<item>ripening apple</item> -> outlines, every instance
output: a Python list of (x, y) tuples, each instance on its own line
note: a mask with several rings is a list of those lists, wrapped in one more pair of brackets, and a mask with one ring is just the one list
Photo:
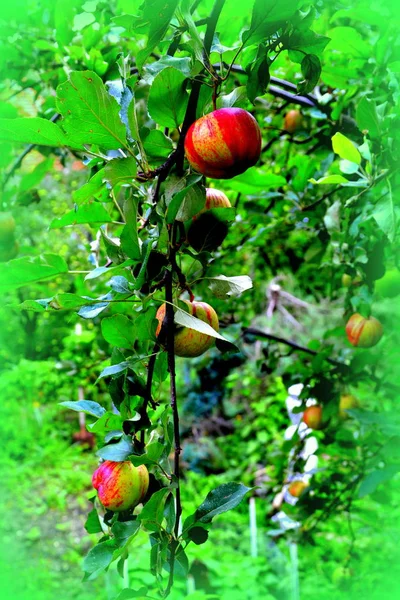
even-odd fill
[(322, 405), (313, 405), (306, 408), (303, 414), (303, 418), (302, 419), (305, 424), (311, 429), (318, 430), (322, 428)]
[(303, 493), (309, 486), (310, 485), (306, 482), (301, 480), (295, 480), (289, 485), (288, 490), (290, 494), (294, 497), (299, 498)]
[(284, 119), (284, 130), (290, 133), (294, 133), (296, 131), (301, 128), (303, 120), (302, 113), (298, 110), (293, 109), (287, 112)]
[(199, 213), (193, 217), (194, 220), (201, 214), (211, 209), (216, 208), (230, 208), (231, 204), (228, 198), (225, 193), (221, 191), (214, 188), (206, 188), (206, 198), (205, 205)]
[(250, 167), (255, 165), (260, 157), (261, 149), (261, 132), (256, 120), (249, 112), (240, 108), (231, 107), (218, 109), (198, 119), (191, 125), (185, 138), (184, 146), (187, 159), (192, 168), (206, 176), (212, 178), (229, 179), (244, 172)]
[(356, 313), (351, 316), (346, 325), (346, 332), (348, 340), (353, 346), (363, 348), (369, 348), (375, 346), (380, 340), (383, 334), (383, 328), (381, 323), (376, 318), (371, 316), (367, 318), (358, 313)]
[[(211, 336), (187, 327), (175, 325), (174, 344), (174, 351), (177, 356), (186, 357), (196, 357), (201, 355), (209, 349), (213, 345), (215, 338)], [(211, 326), (217, 333), (219, 329), (219, 324), (218, 317), (214, 309), (208, 303), (185, 300), (179, 300), (179, 307), (186, 312)], [(166, 305), (162, 304), (155, 315), (159, 323), (156, 332), (156, 336), (160, 333), (166, 310)]]
[(342, 420), (348, 419), (350, 415), (348, 415), (347, 410), (359, 407), (359, 403), (358, 399), (354, 396), (350, 394), (343, 394), (340, 396), (339, 409), (339, 415)]
[(147, 492), (149, 484), (149, 474), (145, 465), (136, 467), (129, 461), (117, 462), (105, 460), (94, 473), (92, 477), (92, 485), (97, 490), (99, 499), (102, 505), (107, 509), (116, 512), (124, 511), (137, 505), (143, 500)]

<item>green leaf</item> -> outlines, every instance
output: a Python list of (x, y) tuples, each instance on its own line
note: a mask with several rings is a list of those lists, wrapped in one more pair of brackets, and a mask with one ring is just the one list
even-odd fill
[(143, 146), (146, 153), (150, 159), (156, 158), (163, 161), (170, 155), (173, 149), (173, 144), (171, 139), (165, 135), (162, 131), (154, 129), (149, 131), (143, 139)]
[(137, 519), (133, 521), (128, 521), (122, 522), (118, 521), (113, 524), (111, 530), (118, 547), (122, 547), (126, 545), (138, 532), (140, 527), (140, 523)]
[(209, 288), (210, 287), (214, 295), (218, 298), (225, 299), (230, 296), (240, 296), (245, 291), (253, 287), (252, 281), (249, 276), (241, 276), (227, 277), (223, 275), (207, 278), (210, 282)]
[(301, 61), (301, 69), (304, 80), (299, 83), (297, 87), (299, 93), (308, 93), (312, 91), (318, 83), (321, 73), (321, 64), (319, 58), (315, 55), (311, 54), (307, 54)]
[(106, 201), (109, 195), (109, 191), (106, 187), (105, 182), (104, 184), (105, 170), (101, 169), (91, 177), (88, 182), (81, 187), (73, 193), (73, 199), (76, 204), (80, 205), (89, 201), (92, 201), (94, 198), (101, 201)]
[(97, 575), (106, 569), (112, 563), (114, 552), (117, 548), (115, 543), (112, 539), (107, 541), (101, 542), (89, 551), (83, 562), (83, 569), (87, 575), (91, 575), (90, 579), (94, 579)]
[[(190, 175), (186, 180), (186, 186), (180, 191), (174, 195), (171, 201), (168, 206), (166, 217), (166, 222), (171, 225), (177, 217), (179, 211), (184, 200), (190, 189), (202, 179), (202, 175)], [(183, 216), (188, 212), (184, 210), (180, 215)]]
[(41, 162), (35, 167), (33, 171), (23, 176), (20, 182), (19, 187), (19, 193), (23, 193), (28, 191), (37, 186), (52, 168), (55, 158), (51, 157)]
[(87, 519), (84, 526), (85, 529), (89, 534), (102, 533), (102, 529), (98, 514), (95, 508), (93, 508), (88, 515)]
[(35, 257), (25, 257), (9, 261), (8, 263), (0, 263), (0, 292), (3, 293), (30, 284), (54, 278), (60, 274), (68, 272), (68, 267), (64, 260), (61, 256), (53, 254), (44, 254), (43, 256)]
[(361, 161), (361, 156), (358, 150), (350, 140), (345, 136), (338, 131), (332, 138), (332, 143), (333, 151), (341, 157), (339, 158), (345, 159), (356, 164), (360, 165)]
[(193, 316), (179, 308), (177, 308), (175, 312), (174, 319), (175, 323), (183, 327), (187, 327), (189, 328), (221, 340), (228, 341), (221, 335), (216, 331), (207, 323)]
[(175, 10), (179, 3), (179, 0), (146, 0), (142, 6), (143, 18), (143, 24), (148, 27), (148, 39), (145, 48), (139, 51), (136, 57), (136, 65), (140, 71), (144, 63), (148, 57), (163, 38), (167, 30)]
[(364, 96), (357, 104), (356, 113), (356, 119), (358, 127), (362, 131), (367, 130), (369, 135), (373, 139), (378, 137), (381, 135), (380, 126), (380, 120), (376, 108), (376, 103)]
[(183, 18), (186, 23), (188, 31), (190, 38), (190, 48), (197, 61), (204, 65), (204, 57), (203, 53), (204, 47), (197, 28), (193, 19), (190, 8), (192, 4), (191, 0), (182, 0), (181, 5), (181, 10)]
[(109, 460), (117, 462), (121, 462), (127, 459), (130, 455), (134, 454), (134, 450), (132, 442), (130, 437), (124, 435), (119, 442), (107, 445), (99, 449), (96, 454), (101, 458), (105, 460)]
[(265, 43), (265, 39), (277, 30), (281, 24), (295, 14), (299, 3), (297, 0), (255, 0), (253, 7), (251, 22), (249, 29), (243, 32), (242, 37), (242, 43), (248, 45), (260, 42)]
[(258, 51), (257, 57), (255, 61), (251, 63), (248, 70), (248, 79), (246, 89), (249, 100), (254, 104), (256, 97), (261, 96), (266, 92), (268, 85), (270, 81), (269, 64), (267, 57), (266, 51), (263, 45), (260, 45)]
[(116, 99), (109, 95), (107, 89), (98, 75), (91, 71), (74, 71), (70, 73), (68, 81), (58, 86), (57, 91), (57, 109), (63, 116), (62, 126), (67, 135), (69, 145), (73, 145), (74, 147), (95, 144), (106, 150), (126, 148), (126, 129), (119, 116), (120, 108)]
[(138, 261), (141, 257), (141, 248), (138, 235), (137, 226), (137, 213), (139, 200), (135, 197), (130, 197), (126, 202), (124, 208), (124, 213), (126, 221), (126, 224), (120, 236), (121, 248), (126, 255), (133, 260)]
[(230, 94), (218, 96), (220, 97), (217, 100), (217, 108), (237, 107), (244, 108), (247, 106), (247, 91), (245, 86), (239, 86), (234, 89)]
[(384, 468), (374, 471), (366, 476), (361, 483), (358, 492), (358, 498), (361, 498), (371, 493), (373, 493), (380, 484), (393, 478), (400, 470), (400, 465), (391, 465)]
[(396, 236), (400, 214), (399, 208), (394, 206), (391, 190), (389, 188), (389, 194), (379, 199), (373, 210), (372, 215), (379, 227), (388, 238), (391, 243), (393, 243)]
[(96, 402), (92, 401), (84, 400), (77, 401), (65, 401), (58, 404), (74, 411), (83, 412), (89, 415), (99, 418), (103, 416), (106, 412), (106, 409)]
[(133, 347), (135, 340), (135, 327), (132, 321), (127, 316), (120, 314), (102, 319), (101, 324), (102, 334), (106, 341), (117, 347), (130, 349)]
[(104, 178), (114, 187), (118, 185), (128, 185), (132, 184), (133, 180), (136, 176), (137, 172), (136, 160), (132, 156), (127, 158), (115, 159), (108, 162), (104, 169), (105, 173)]
[[(32, 118), (0, 119), (0, 142), (9, 142), (23, 144), (33, 144), (56, 147), (62, 146), (67, 144), (66, 136), (60, 127), (52, 122), (42, 118), (36, 117)], [(80, 147), (79, 145), (73, 147)]]
[(143, 587), (138, 590), (129, 589), (127, 588), (121, 591), (118, 595), (115, 600), (129, 600), (133, 598), (138, 598), (142, 599), (147, 598), (147, 592), (148, 588), (147, 587)]
[(315, 55), (320, 56), (330, 40), (328, 37), (316, 34), (314, 31), (310, 30), (296, 29), (290, 36), (287, 46), (289, 51), (289, 58), (294, 62), (301, 63), (303, 59), (304, 55)]
[(120, 415), (115, 414), (109, 411), (102, 415), (100, 419), (99, 419), (94, 423), (87, 425), (87, 428), (90, 432), (104, 435), (108, 432), (117, 430), (121, 429), (122, 425), (122, 421)]
[(162, 489), (154, 493), (149, 500), (144, 506), (138, 517), (146, 530), (151, 531), (157, 531), (160, 529), (164, 516), (164, 508), (166, 497), (170, 492), (168, 488), (162, 488)]
[(183, 200), (180, 205), (179, 209), (176, 215), (176, 220), (182, 222), (187, 221), (197, 214), (204, 208), (206, 199), (205, 190), (203, 186), (199, 184), (195, 184), (188, 189), (184, 196)]
[(103, 205), (96, 202), (82, 205), (75, 210), (70, 211), (63, 216), (55, 219), (50, 224), (50, 229), (55, 229), (73, 225), (81, 224), (108, 223), (113, 220)]
[(316, 180), (313, 178), (309, 179), (309, 182), (317, 185), (321, 185), (340, 184), (348, 183), (347, 179), (340, 175), (329, 175)]
[(282, 176), (254, 167), (252, 167), (242, 174), (230, 180), (230, 188), (239, 191), (243, 194), (256, 195), (263, 193), (271, 189), (276, 189), (287, 184), (286, 179)]
[(237, 483), (232, 482), (220, 485), (220, 486), (209, 492), (205, 500), (196, 511), (196, 520), (205, 523), (211, 522), (214, 517), (235, 508), (242, 500), (247, 493), (253, 489)]
[(186, 89), (187, 78), (179, 71), (172, 67), (167, 67), (156, 76), (150, 90), (148, 102), (148, 110), (151, 117), (158, 124), (166, 127), (173, 128), (180, 126), (184, 118), (188, 101), (188, 96)]

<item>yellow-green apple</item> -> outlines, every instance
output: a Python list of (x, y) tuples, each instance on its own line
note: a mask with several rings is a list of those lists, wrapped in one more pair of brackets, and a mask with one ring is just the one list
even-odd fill
[(354, 277), (347, 273), (342, 274), (342, 285), (347, 288), (348, 288), (352, 286), (359, 286), (362, 282), (362, 281), (361, 277), (357, 275)]
[(185, 153), (190, 165), (197, 171), (210, 178), (229, 179), (244, 172), (250, 167), (255, 165), (260, 157), (261, 149), (261, 132), (256, 120), (249, 112), (243, 109), (231, 107), (218, 109), (198, 119), (191, 125), (185, 138)]
[[(215, 338), (211, 336), (187, 327), (175, 325), (174, 344), (174, 351), (177, 356), (186, 357), (195, 357), (199, 356), (208, 350), (214, 342)], [(179, 300), (179, 307), (186, 312), (211, 326), (217, 333), (219, 329), (219, 324), (218, 317), (214, 309), (208, 303), (185, 300)], [(162, 304), (159, 308), (156, 314), (158, 325), (156, 332), (157, 337), (159, 335), (166, 311), (166, 305)]]
[(303, 414), (303, 421), (308, 427), (312, 429), (317, 430), (322, 428), (322, 405), (313, 405), (306, 408)]
[(348, 340), (353, 346), (363, 348), (369, 348), (377, 344), (380, 340), (383, 334), (383, 328), (381, 323), (376, 318), (371, 316), (367, 318), (358, 313), (356, 313), (351, 316), (346, 325), (346, 332)]
[(346, 410), (359, 407), (359, 403), (358, 399), (354, 396), (350, 394), (343, 394), (340, 396), (339, 407), (339, 414), (340, 418), (344, 420), (350, 418)]
[(287, 112), (284, 119), (284, 130), (290, 133), (294, 133), (297, 130), (302, 126), (303, 119), (302, 115), (299, 110), (294, 109)]
[(92, 477), (92, 485), (97, 490), (99, 499), (102, 505), (107, 509), (116, 512), (124, 511), (137, 505), (143, 500), (147, 492), (149, 484), (149, 474), (145, 465), (136, 467), (129, 461), (116, 462), (105, 460), (94, 473)]
[(299, 498), (303, 493), (309, 486), (307, 482), (299, 480), (295, 480), (289, 485), (288, 490), (291, 495), (297, 498)]

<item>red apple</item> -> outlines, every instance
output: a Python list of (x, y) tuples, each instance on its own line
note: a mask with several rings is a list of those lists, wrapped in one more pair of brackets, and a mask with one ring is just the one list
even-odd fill
[(94, 473), (92, 477), (92, 485), (98, 492), (98, 496), (101, 503), (106, 509), (116, 512), (124, 511), (137, 505), (143, 500), (147, 492), (149, 484), (149, 474), (145, 465), (136, 467), (129, 461), (117, 462), (106, 460), (98, 468)]
[(261, 150), (261, 132), (256, 120), (250, 113), (240, 108), (221, 108), (202, 117), (193, 123), (189, 129), (185, 139), (185, 154), (191, 166), (205, 176), (213, 178), (229, 179), (244, 172), (250, 167), (256, 164), (260, 156)]
[(303, 493), (309, 486), (309, 484), (304, 481), (299, 480), (295, 480), (289, 485), (288, 490), (291, 495), (297, 498), (299, 498)]
[(301, 127), (303, 119), (302, 115), (299, 110), (291, 110), (286, 113), (284, 120), (284, 130), (290, 133), (293, 133)]
[(354, 346), (362, 348), (369, 348), (377, 344), (380, 340), (383, 334), (383, 328), (381, 323), (376, 318), (372, 317), (366, 318), (358, 313), (356, 313), (351, 316), (346, 325), (346, 332), (349, 342)]
[(317, 430), (322, 428), (322, 405), (313, 405), (306, 408), (303, 414), (303, 421), (308, 427), (312, 429)]
[[(199, 356), (208, 350), (214, 342), (214, 337), (208, 335), (187, 327), (177, 326), (175, 330), (174, 341), (174, 348), (176, 356), (187, 357), (195, 357)], [(218, 317), (214, 309), (208, 304), (204, 302), (200, 302), (184, 300), (179, 300), (180, 308), (191, 315), (210, 325), (214, 330), (219, 331), (219, 326)], [(162, 304), (155, 315), (159, 323), (156, 332), (158, 337), (165, 315), (166, 305)]]

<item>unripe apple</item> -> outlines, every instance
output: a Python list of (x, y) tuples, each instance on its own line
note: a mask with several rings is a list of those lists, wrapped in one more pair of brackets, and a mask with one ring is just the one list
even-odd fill
[(185, 139), (185, 154), (191, 166), (197, 171), (208, 177), (214, 178), (229, 179), (244, 172), (250, 167), (255, 165), (260, 157), (261, 149), (261, 132), (256, 120), (250, 113), (240, 108), (220, 108), (200, 118), (191, 125)]
[(400, 294), (400, 271), (394, 267), (393, 269), (387, 270), (382, 278), (378, 279), (375, 283), (375, 292), (380, 296), (384, 298), (394, 298)]
[(347, 288), (351, 287), (352, 286), (359, 286), (362, 282), (362, 281), (361, 277), (357, 275), (353, 277), (349, 274), (346, 273), (342, 275), (342, 285)]
[[(174, 343), (174, 351), (177, 356), (186, 357), (195, 357), (199, 356), (208, 350), (214, 342), (215, 338), (190, 328), (189, 327), (175, 326)], [(200, 302), (184, 300), (179, 300), (180, 308), (191, 315), (210, 325), (217, 333), (219, 329), (219, 324), (218, 317), (214, 309), (208, 304), (204, 302)], [(166, 311), (166, 305), (162, 304), (155, 315), (159, 323), (155, 335), (159, 335)]]
[(290, 133), (293, 133), (297, 130), (302, 126), (303, 119), (302, 115), (299, 110), (291, 110), (286, 113), (284, 120), (284, 130)]
[(369, 348), (377, 344), (383, 335), (383, 328), (381, 323), (376, 318), (372, 317), (366, 318), (358, 313), (356, 313), (351, 316), (346, 325), (346, 332), (349, 342), (354, 346), (362, 348)]
[(309, 486), (307, 482), (299, 480), (296, 480), (291, 483), (288, 488), (289, 493), (293, 496), (297, 498), (299, 498), (303, 493)]
[(306, 408), (303, 414), (303, 421), (308, 427), (312, 429), (317, 430), (322, 428), (322, 405), (313, 405)]
[(147, 492), (149, 484), (149, 474), (145, 465), (136, 467), (129, 461), (117, 462), (106, 460), (98, 468), (94, 473), (92, 477), (92, 485), (98, 492), (98, 496), (101, 503), (106, 509), (116, 512), (124, 511), (137, 505), (143, 500)]
[(347, 410), (359, 407), (359, 403), (358, 399), (354, 396), (350, 394), (344, 394), (340, 396), (339, 409), (339, 415), (341, 419), (345, 420), (349, 418), (349, 415), (347, 414)]

